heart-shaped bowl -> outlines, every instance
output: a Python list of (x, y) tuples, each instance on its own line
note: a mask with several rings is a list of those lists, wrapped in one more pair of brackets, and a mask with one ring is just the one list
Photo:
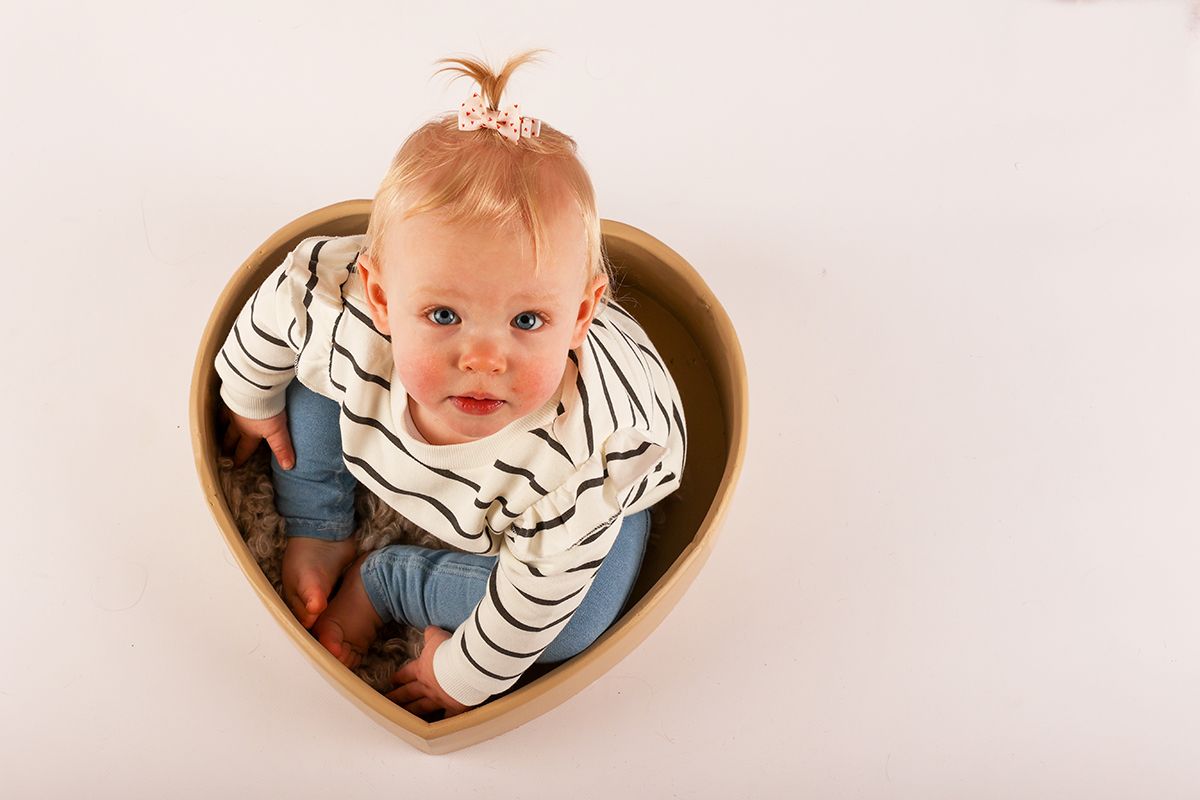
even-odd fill
[(421, 751), (437, 754), (454, 751), (514, 729), (569, 699), (614, 666), (653, 632), (692, 583), (708, 557), (731, 500), (744, 458), (748, 424), (748, 385), (744, 361), (736, 333), (722, 306), (696, 271), (681, 256), (654, 237), (630, 225), (602, 219), (603, 245), (615, 272), (615, 297), (638, 319), (664, 359), (681, 394), (688, 431), (688, 456), (680, 489), (663, 500), (666, 522), (652, 534), (637, 583), (621, 617), (583, 653), (556, 665), (533, 665), (510, 691), (458, 715), (430, 723), (394, 704), (333, 657), (302, 627), (269, 582), (244, 541), (218, 480), (218, 379), (213, 363), (244, 303), (275, 266), (304, 238), (316, 235), (344, 236), (365, 233), (372, 200), (349, 200), (315, 210), (282, 227), (253, 252), (235, 272), (218, 299), (199, 343), (190, 393), (190, 421), (195, 463), (206, 501), (235, 560), (271, 614), (325, 679), (376, 721)]

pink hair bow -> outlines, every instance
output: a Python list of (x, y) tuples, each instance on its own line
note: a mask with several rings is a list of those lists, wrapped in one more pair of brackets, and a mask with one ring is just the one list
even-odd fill
[(539, 136), (541, 123), (538, 119), (519, 116), (518, 104), (514, 103), (500, 110), (489, 110), (477, 91), (469, 100), (460, 104), (458, 118), (460, 130), (470, 131), (485, 127), (494, 129), (513, 142), (518, 142), (522, 136), (529, 137)]

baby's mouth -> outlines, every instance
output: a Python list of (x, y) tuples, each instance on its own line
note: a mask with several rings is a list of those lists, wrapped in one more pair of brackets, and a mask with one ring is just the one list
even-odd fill
[(469, 396), (452, 396), (451, 401), (459, 410), (469, 414), (478, 415), (486, 415), (495, 412), (504, 404), (503, 400), (487, 397), (480, 399)]

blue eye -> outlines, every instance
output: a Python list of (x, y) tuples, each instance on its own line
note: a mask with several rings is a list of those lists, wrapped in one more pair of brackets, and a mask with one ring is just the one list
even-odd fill
[(446, 325), (453, 324), (457, 316), (453, 311), (445, 307), (440, 307), (430, 312), (427, 317), (434, 316), (434, 322), (439, 325)]
[[(518, 327), (523, 330), (536, 330), (541, 327), (544, 323), (536, 313), (532, 312), (523, 312), (513, 319), (516, 322)], [(536, 323), (537, 327), (525, 327), (526, 324), (533, 325)]]

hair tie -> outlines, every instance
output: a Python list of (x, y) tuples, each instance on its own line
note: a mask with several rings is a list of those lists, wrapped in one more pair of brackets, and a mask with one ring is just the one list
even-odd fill
[(458, 115), (459, 129), (466, 131), (476, 130), (482, 127), (495, 129), (507, 139), (519, 143), (521, 137), (537, 137), (540, 133), (541, 121), (531, 117), (520, 117), (517, 104), (513, 103), (500, 110), (489, 110), (478, 92), (474, 92), (468, 100), (460, 104)]

